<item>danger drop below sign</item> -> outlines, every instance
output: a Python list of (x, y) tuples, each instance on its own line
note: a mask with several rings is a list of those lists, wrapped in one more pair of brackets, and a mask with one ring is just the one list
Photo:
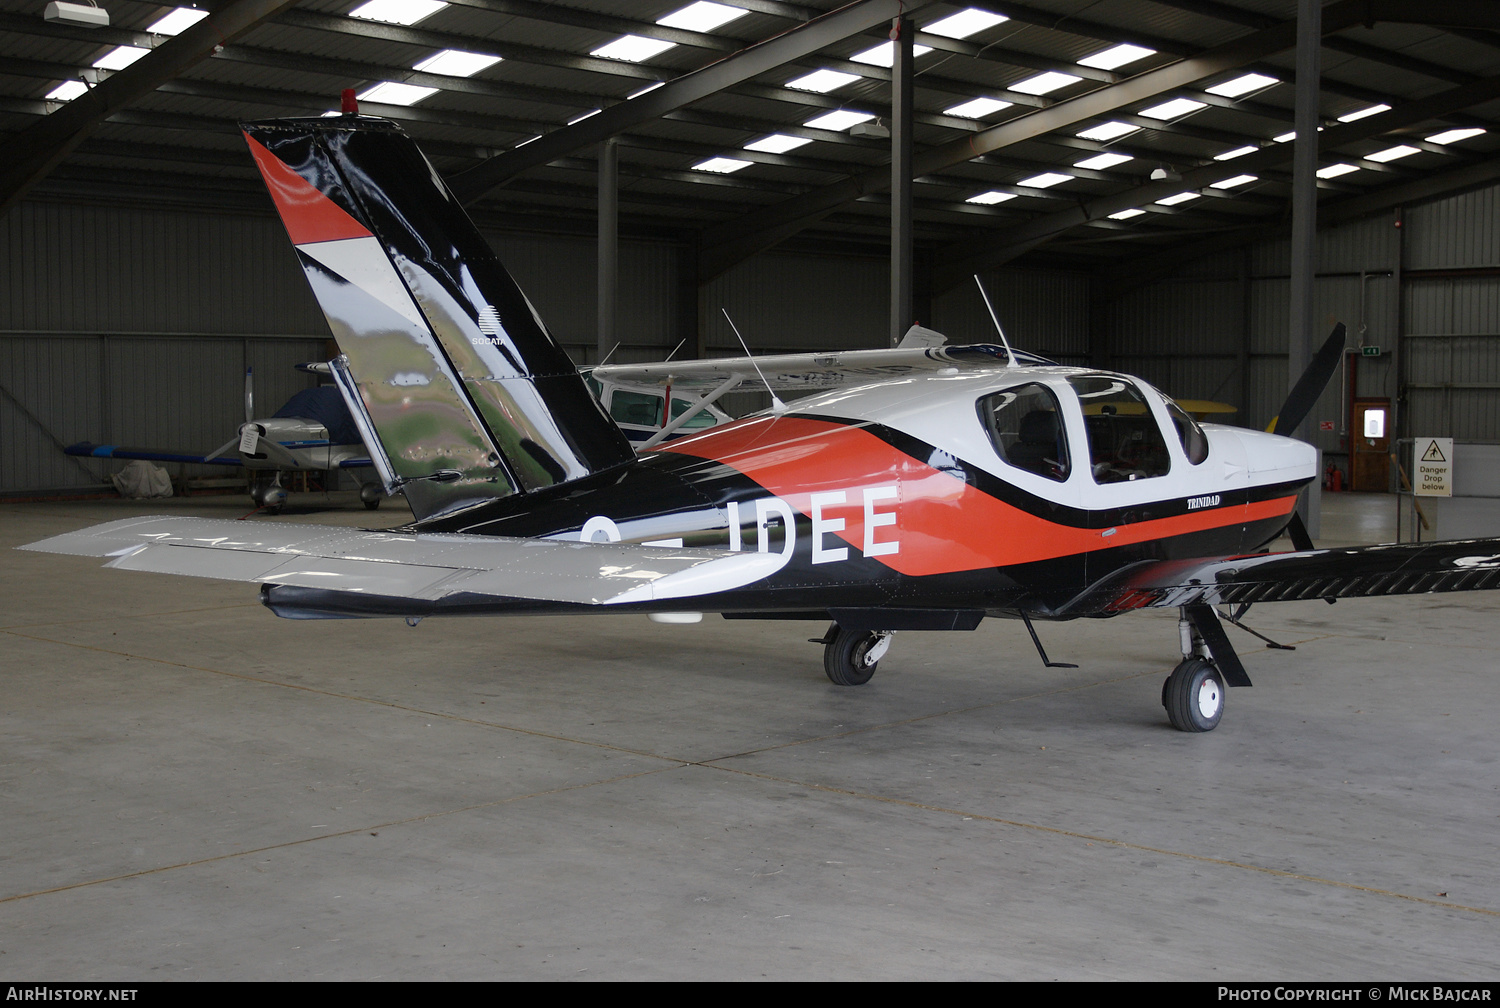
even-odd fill
[(1452, 496), (1453, 438), (1416, 438), (1415, 442), (1413, 484), (1413, 493), (1420, 496)]

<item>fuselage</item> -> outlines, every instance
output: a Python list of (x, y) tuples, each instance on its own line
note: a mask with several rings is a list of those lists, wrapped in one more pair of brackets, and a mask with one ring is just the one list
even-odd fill
[(1299, 489), (1316, 475), (1312, 448), (1287, 438), (1221, 426), (1201, 427), (1154, 388), (1129, 376), (1069, 367), (993, 367), (914, 375), (805, 397), (783, 414), (764, 413), (664, 445), (635, 462), (549, 491), (494, 502), (416, 525), (422, 531), (635, 542), (770, 553), (783, 558), (781, 567), (762, 583), (704, 603), (714, 611), (815, 611), (829, 607), (935, 607), (1049, 613), (1101, 577), (1140, 560), (1232, 555), (1255, 550), (1285, 527)]

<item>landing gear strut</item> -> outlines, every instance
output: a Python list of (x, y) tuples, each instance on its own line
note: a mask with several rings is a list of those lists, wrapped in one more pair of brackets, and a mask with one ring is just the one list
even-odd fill
[(1226, 685), (1251, 686), (1250, 679), (1228, 639), (1213, 609), (1209, 605), (1195, 603), (1180, 608), (1179, 627), (1183, 659), (1165, 681), (1162, 691), (1162, 703), (1174, 728), (1188, 732), (1206, 732), (1214, 729), (1222, 718)]
[(865, 684), (873, 676), (878, 663), (890, 646), (893, 631), (852, 630), (833, 623), (824, 638), (813, 642), (825, 644), (824, 661), (826, 675), (835, 685), (852, 686)]

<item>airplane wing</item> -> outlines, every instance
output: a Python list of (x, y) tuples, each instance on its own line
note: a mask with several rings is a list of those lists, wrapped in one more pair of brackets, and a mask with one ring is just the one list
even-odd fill
[[(86, 457), (124, 459), (239, 467), (244, 468), (243, 458), (234, 449), (238, 442), (237, 437), (223, 446), (213, 454), (207, 455), (114, 445), (101, 445), (82, 441), (64, 448), (65, 454)], [(335, 468), (367, 468), (373, 465), (367, 455), (339, 459)], [(312, 467), (289, 456), (285, 459), (272, 459), (286, 469), (323, 469), (322, 465)]]
[[(1007, 366), (1011, 356), (1004, 346), (990, 344), (958, 346), (909, 347), (708, 359), (640, 364), (601, 365), (592, 370), (593, 377), (622, 384), (655, 387), (670, 385), (675, 389), (708, 391), (735, 377), (760, 385), (762, 377), (773, 390), (817, 390), (951, 368), (991, 368)], [(1021, 351), (1014, 352), (1018, 366), (1050, 365), (1056, 362)]]
[(1500, 587), (1500, 539), (1394, 544), (1190, 560), (1144, 561), (1108, 576), (1051, 614), (1059, 617), (1112, 614), (1142, 608), (1202, 604), (1215, 605), (1482, 590)]
[(111, 558), (105, 567), (196, 576), (333, 592), (349, 598), (350, 614), (359, 614), (357, 595), (412, 601), (427, 606), (462, 595), (466, 601), (513, 599), (592, 605), (648, 603), (703, 595), (745, 586), (779, 569), (782, 558), (772, 554), (622, 544), (444, 534), (414, 534), (275, 522), (148, 516), (121, 520), (57, 536), (21, 547), (28, 550)]
[(88, 442), (80, 442), (64, 448), (66, 454), (85, 457), (125, 459), (136, 459), (159, 462), (171, 462), (242, 467), (243, 463), (239, 455), (206, 455), (113, 445), (101, 445)]

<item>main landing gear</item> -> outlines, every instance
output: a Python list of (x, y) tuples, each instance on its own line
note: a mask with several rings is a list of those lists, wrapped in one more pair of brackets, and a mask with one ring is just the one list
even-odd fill
[(367, 483), (362, 485), (360, 491), (360, 499), (366, 509), (373, 510), (378, 509), (382, 493), (382, 488), (380, 484)]
[(1209, 732), (1218, 725), (1224, 709), (1225, 685), (1217, 667), (1210, 660), (1197, 657), (1183, 660), (1164, 682), (1162, 690), (1162, 703), (1174, 728), (1189, 732)]
[(893, 631), (848, 630), (833, 622), (824, 637), (810, 642), (824, 644), (824, 665), (827, 676), (835, 685), (846, 686), (864, 685), (872, 677), (880, 660), (889, 648)]

